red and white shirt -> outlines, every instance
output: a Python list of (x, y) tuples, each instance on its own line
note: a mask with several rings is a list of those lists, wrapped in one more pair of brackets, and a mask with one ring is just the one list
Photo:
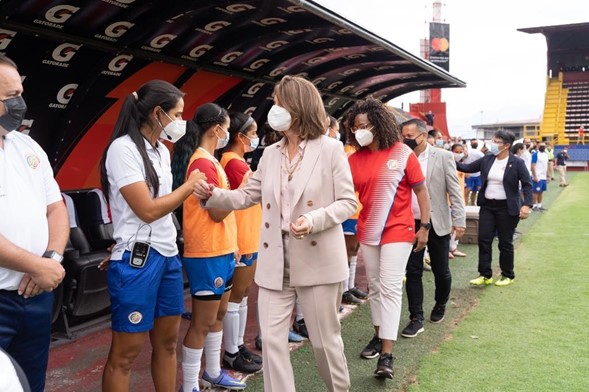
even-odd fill
[(363, 207), (358, 218), (358, 239), (360, 243), (368, 245), (380, 245), (397, 242), (413, 242), (415, 234), (414, 219), (411, 203), (412, 199), (412, 188), (423, 183), (425, 179), (418, 159), (410, 148), (401, 142), (396, 142), (392, 147), (383, 150), (373, 151), (364, 147), (349, 157), (349, 161), (352, 173), (355, 188), (359, 195), (359, 199)]

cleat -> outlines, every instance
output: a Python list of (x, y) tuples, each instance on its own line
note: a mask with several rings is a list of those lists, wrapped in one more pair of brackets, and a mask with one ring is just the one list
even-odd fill
[(368, 293), (362, 291), (356, 287), (349, 289), (349, 292), (357, 298), (360, 299), (364, 300), (368, 298)]
[(513, 279), (506, 277), (502, 275), (495, 283), (496, 286), (501, 286), (499, 287), (507, 286), (513, 283)]
[(480, 277), (470, 280), (469, 284), (476, 286), (491, 285), (493, 282), (493, 278), (486, 278), (483, 276), (478, 276)]
[(215, 379), (209, 376), (206, 370), (203, 374), (202, 379), (202, 384), (204, 388), (210, 388), (208, 389), (217, 388), (223, 388), (229, 390), (243, 390), (246, 388), (246, 384), (243, 382), (230, 376), (225, 370), (221, 370), (220, 376)]

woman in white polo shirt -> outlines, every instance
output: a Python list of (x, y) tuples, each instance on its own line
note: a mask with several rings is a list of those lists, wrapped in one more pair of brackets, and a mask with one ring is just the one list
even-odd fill
[(195, 171), (184, 184), (172, 192), (172, 179), (169, 150), (157, 139), (164, 139), (175, 142), (185, 134), (186, 122), (181, 118), (184, 105), (182, 92), (168, 82), (154, 80), (144, 84), (135, 92), (126, 97), (109, 144), (102, 158), (100, 167), (102, 188), (110, 203), (116, 243), (113, 249), (108, 274), (108, 283), (112, 306), (112, 343), (103, 375), (103, 391), (120, 391), (129, 389), (130, 370), (149, 333), (153, 350), (152, 359), (153, 379), (157, 390), (174, 390), (176, 378), (176, 345), (183, 306), (183, 289), (181, 264), (176, 243), (176, 231), (170, 214), (190, 195), (196, 180), (206, 178), (203, 174)]

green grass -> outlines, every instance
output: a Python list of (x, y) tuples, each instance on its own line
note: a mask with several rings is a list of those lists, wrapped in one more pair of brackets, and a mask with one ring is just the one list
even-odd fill
[[(551, 209), (544, 213), (535, 213), (527, 220), (520, 223), (517, 229), (525, 234), (518, 239), (515, 270), (518, 278), (514, 284), (506, 288), (488, 287), (482, 289), (469, 287), (468, 280), (477, 276), (477, 245), (463, 245), (459, 248), (469, 256), (451, 260), (453, 287), (445, 321), (440, 324), (425, 323), (425, 332), (414, 339), (399, 338), (394, 348), (395, 364), (395, 380), (380, 381), (372, 376), (377, 361), (360, 359), (359, 353), (373, 335), (368, 304), (362, 305), (342, 321), (346, 353), (353, 391), (496, 391), (523, 391), (584, 390), (589, 383), (589, 339), (584, 331), (589, 322), (589, 291), (584, 272), (583, 256), (589, 254), (587, 242), (589, 238), (589, 209), (582, 204), (589, 194), (589, 176), (585, 174), (569, 175), (573, 185), (565, 189), (557, 204), (553, 202), (562, 190), (554, 181), (545, 195), (544, 205)], [(311, 348), (307, 345), (291, 353), (291, 358), (298, 391), (324, 392), (325, 387), (317, 372)], [(424, 272), (425, 308), (427, 317), (433, 305), (433, 275)], [(263, 391), (262, 375), (248, 381), (248, 391)], [(401, 328), (407, 323), (408, 313), (404, 301)], [(493, 266), (498, 268), (495, 256)]]

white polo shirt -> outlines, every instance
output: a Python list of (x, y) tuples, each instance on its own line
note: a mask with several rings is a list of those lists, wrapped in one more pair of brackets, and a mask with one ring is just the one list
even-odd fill
[[(108, 149), (106, 167), (110, 187), (109, 198), (114, 231), (114, 237), (116, 244), (112, 252), (112, 260), (121, 260), (123, 252), (131, 249), (139, 226), (145, 223), (134, 213), (121, 194), (120, 189), (127, 185), (139, 182), (146, 182), (146, 176), (143, 161), (135, 144), (129, 136), (125, 135), (115, 140)], [(176, 230), (171, 215), (169, 214), (149, 224), (151, 228), (151, 246), (164, 256), (169, 257), (177, 255), (178, 251), (176, 243)], [(159, 178), (159, 189), (158, 198), (172, 192), (172, 179), (170, 155), (168, 149), (158, 141), (156, 149), (145, 139), (147, 154)], [(139, 233), (138, 239), (144, 241), (148, 239), (149, 227), (143, 227)]]
[[(0, 234), (17, 246), (37, 255), (41, 256), (47, 249), (49, 237), (47, 215), (47, 206), (51, 204), (62, 200), (59, 188), (54, 178), (52, 169), (46, 154), (42, 149), (32, 138), (17, 131), (13, 131), (4, 136), (4, 147), (0, 149)], [(0, 267), (0, 289), (9, 290), (17, 290), (24, 273)], [(54, 262), (52, 259), (46, 262)]]

